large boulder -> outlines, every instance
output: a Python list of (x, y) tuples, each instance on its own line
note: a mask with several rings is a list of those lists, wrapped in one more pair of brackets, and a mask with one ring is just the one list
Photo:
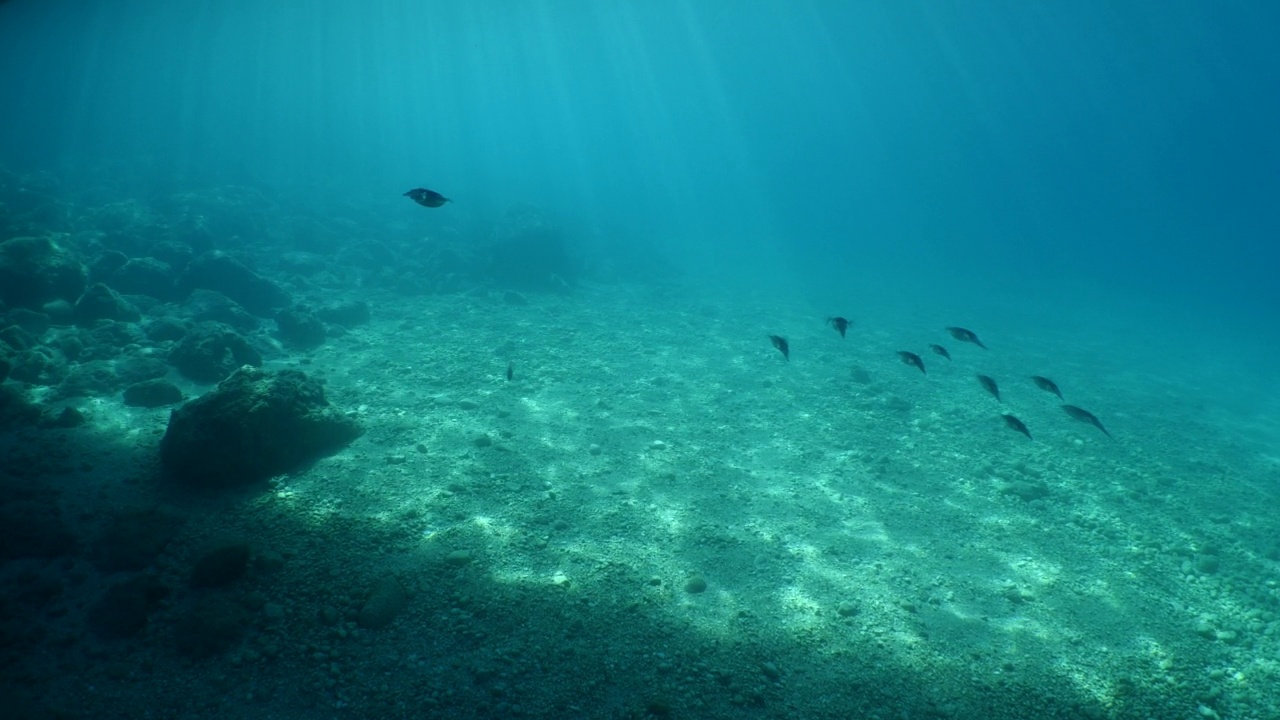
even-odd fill
[(9, 305), (38, 309), (46, 302), (57, 299), (73, 301), (84, 291), (88, 275), (87, 270), (73, 253), (47, 237), (15, 237), (0, 244), (0, 300)]
[(176, 275), (170, 265), (158, 259), (147, 257), (130, 259), (112, 274), (110, 281), (111, 285), (124, 294), (135, 295), (143, 295), (162, 300), (177, 300)]
[(96, 283), (88, 288), (77, 301), (74, 307), (74, 316), (76, 324), (83, 327), (88, 327), (100, 320), (112, 320), (122, 322), (137, 322), (141, 320), (141, 312), (114, 290), (101, 283)]
[(230, 487), (264, 480), (276, 475), (296, 470), (323, 455), (332, 453), (354, 440), (363, 432), (357, 422), (329, 406), (319, 382), (294, 369), (271, 372), (245, 366), (219, 384), (217, 388), (173, 411), (160, 446), (162, 464), (168, 476), (184, 484), (203, 487)]
[(210, 383), (219, 382), (228, 376), (236, 369), (244, 365), (261, 366), (262, 357), (245, 338), (223, 323), (205, 322), (197, 325), (181, 339), (169, 354), (168, 361), (186, 377), (197, 382)]
[(219, 292), (234, 300), (250, 312), (261, 317), (269, 317), (274, 309), (288, 306), (291, 301), (289, 294), (273, 282), (258, 275), (233, 257), (218, 251), (212, 251), (204, 254), (189, 263), (179, 278), (179, 286), (185, 290), (205, 289)]

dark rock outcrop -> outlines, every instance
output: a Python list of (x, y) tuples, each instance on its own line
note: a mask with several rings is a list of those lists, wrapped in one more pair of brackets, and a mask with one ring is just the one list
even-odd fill
[(274, 309), (287, 306), (290, 302), (290, 295), (273, 282), (258, 275), (233, 257), (222, 252), (214, 251), (204, 254), (189, 263), (179, 279), (179, 286), (185, 290), (207, 289), (219, 292), (233, 299), (250, 312), (261, 317), (269, 317)]
[(211, 383), (223, 380), (237, 368), (246, 365), (258, 367), (263, 363), (260, 354), (250, 346), (247, 340), (224, 323), (206, 322), (198, 325), (182, 338), (170, 353), (168, 361), (185, 376), (197, 382)]
[(121, 322), (136, 322), (141, 320), (141, 313), (137, 308), (128, 302), (118, 293), (102, 283), (97, 283), (89, 287), (77, 301), (74, 308), (74, 315), (77, 326), (88, 327), (101, 320), (111, 320)]
[(345, 446), (362, 433), (358, 423), (329, 406), (320, 383), (298, 371), (284, 370), (274, 373), (246, 367), (236, 371), (212, 391), (173, 411), (159, 450), (165, 472), (176, 481), (189, 485), (207, 487), (227, 487), (256, 482), (305, 466), (308, 462)]
[(47, 237), (15, 237), (0, 244), (0, 299), (9, 305), (38, 309), (46, 302), (57, 299), (73, 301), (83, 292), (87, 281), (87, 270), (71, 252)]

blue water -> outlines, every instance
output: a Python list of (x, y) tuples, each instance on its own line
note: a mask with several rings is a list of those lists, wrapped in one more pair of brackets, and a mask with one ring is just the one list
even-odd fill
[[(385, 1), (11, 0), (0, 4), (0, 167), (26, 179), (44, 178), (59, 201), (80, 209), (188, 192), (210, 198), (231, 187), (254, 189), (288, 211), (289, 248), (326, 253), (338, 245), (385, 242), (397, 252), (428, 236), (478, 244), (513, 206), (532, 207), (552, 219), (572, 250), (616, 268), (647, 268), (625, 282), (681, 289), (737, 324), (746, 347), (777, 331), (793, 336), (796, 365), (832, 353), (823, 317), (844, 313), (891, 351), (944, 340), (945, 325), (972, 327), (1004, 355), (1007, 375), (1061, 372), (1119, 436), (1154, 443), (1107, 466), (1111, 474), (1175, 447), (1214, 446), (1223, 477), (1246, 477), (1253, 488), (1280, 493), (1280, 374), (1280, 84), (1280, 4), (1248, 1), (734, 2)], [(443, 192), (453, 203), (427, 211), (400, 196), (419, 185)], [(632, 307), (638, 325), (664, 322), (669, 306)], [(581, 287), (608, 287), (618, 276), (583, 272)], [(697, 354), (698, 330), (665, 328)], [(252, 255), (257, 237), (219, 241)], [(1275, 626), (1274, 586), (1258, 605)], [(329, 227), (325, 245), (298, 227)], [(710, 375), (725, 358), (709, 353)]]

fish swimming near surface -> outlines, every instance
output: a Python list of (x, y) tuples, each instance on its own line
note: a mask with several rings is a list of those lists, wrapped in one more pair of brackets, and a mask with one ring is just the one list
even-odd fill
[(922, 373), (927, 374), (922, 358), (917, 354), (907, 351), (898, 351), (898, 355), (901, 361), (905, 364), (918, 368)]
[(412, 199), (419, 204), (425, 207), (432, 208), (436, 208), (440, 207), (451, 200), (436, 192), (425, 188), (415, 188), (404, 193), (403, 195)]
[(936, 344), (931, 344), (929, 347), (934, 353), (943, 357), (949, 360), (952, 359), (947, 349), (943, 346)]
[(772, 344), (783, 356), (785, 360), (789, 361), (789, 345), (786, 339), (777, 335), (768, 335), (769, 338)]
[(1011, 414), (1004, 414), (1002, 417), (1009, 428), (1023, 434), (1029, 439), (1033, 439), (1026, 426), (1020, 419)]
[(1078, 421), (1094, 426), (1109, 437), (1112, 437), (1095, 415), (1088, 411), (1074, 405), (1064, 404), (1062, 408), (1069, 416)]
[(1031, 376), (1030, 378), (1037, 387), (1043, 390), (1051, 393), (1057, 396), (1060, 400), (1064, 398), (1058, 386), (1051, 380), (1042, 376)]
[(833, 327), (840, 335), (843, 339), (845, 337), (847, 329), (851, 324), (849, 320), (843, 317), (837, 316), (827, 318), (827, 323)]
[(988, 349), (980, 340), (973, 332), (967, 329), (959, 327), (950, 326), (945, 329), (951, 336), (960, 341), (974, 344), (984, 349)]
[(1001, 401), (998, 385), (994, 379), (985, 375), (977, 375), (977, 379), (985, 390), (994, 397), (997, 401)]
[(508, 381), (512, 381), (514, 376), (514, 368), (513, 361), (509, 361), (507, 366), (506, 373), (506, 378)]

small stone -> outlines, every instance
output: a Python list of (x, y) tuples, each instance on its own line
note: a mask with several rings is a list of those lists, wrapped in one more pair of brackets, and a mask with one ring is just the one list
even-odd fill
[(653, 440), (650, 444), (649, 449), (654, 450), (664, 450), (669, 447), (667, 443), (661, 440)]
[(761, 671), (768, 679), (775, 682), (781, 679), (781, 673), (774, 663), (770, 662), (765, 662), (761, 664)]
[(358, 618), (358, 623), (361, 628), (370, 629), (378, 629), (389, 625), (404, 607), (407, 601), (407, 595), (403, 587), (394, 577), (386, 576), (375, 584), (368, 599), (360, 611)]
[(460, 409), (465, 410), (475, 410), (479, 408), (479, 404), (476, 401), (464, 399), (465, 400), (460, 400), (457, 404)]
[(1197, 572), (1204, 574), (1214, 574), (1219, 570), (1220, 563), (1217, 557), (1210, 555), (1199, 555), (1195, 562), (1195, 568)]
[(685, 585), (686, 592), (693, 594), (698, 594), (704, 592), (707, 588), (707, 582), (701, 575), (695, 575), (688, 579)]
[(479, 435), (473, 440), (473, 444), (478, 448), (483, 448), (490, 447), (493, 443), (492, 438), (488, 435)]
[(601, 455), (602, 449), (600, 445), (593, 443), (589, 445), (588, 450), (589, 454), (594, 456)]
[(840, 603), (837, 608), (838, 614), (843, 617), (850, 617), (855, 616), (858, 612), (858, 608), (851, 602), (846, 601)]
[(277, 621), (283, 618), (285, 613), (283, 606), (276, 603), (268, 603), (264, 605), (263, 610), (264, 617), (269, 620), (273, 621)]
[(461, 566), (468, 564), (472, 559), (472, 551), (465, 549), (452, 550), (446, 557), (446, 560), (450, 565)]

